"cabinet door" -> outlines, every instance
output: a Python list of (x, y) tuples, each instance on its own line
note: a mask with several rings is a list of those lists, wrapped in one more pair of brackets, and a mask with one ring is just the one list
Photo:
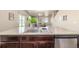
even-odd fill
[(21, 42), (20, 41), (21, 47), (22, 48), (35, 48), (35, 43), (37, 42), (34, 41), (35, 37), (31, 36), (23, 36)]
[(21, 43), (21, 48), (34, 48), (34, 44), (33, 43), (29, 43), (25, 42), (27, 43)]
[(20, 46), (20, 44), (18, 43), (12, 43), (2, 42), (1, 47), (2, 48), (19, 48)]
[(31, 35), (33, 36), (26, 36), (22, 37), (22, 42), (31, 41), (52, 41), (53, 40), (54, 42), (54, 37), (51, 35), (35, 35), (37, 36), (33, 35), (35, 36)]
[(15, 36), (2, 36), (1, 38), (1, 42), (20, 42), (19, 37)]
[(28, 40), (33, 41), (50, 41), (54, 40), (54, 37), (50, 35), (37, 35), (35, 36), (30, 36), (30, 39)]
[(39, 39), (36, 39), (38, 43), (37, 46), (38, 44), (38, 48), (54, 48), (54, 44), (55, 40), (54, 42), (54, 37), (50, 35), (42, 35), (44, 36), (40, 36), (36, 37)]
[(1, 39), (1, 48), (19, 48), (20, 47), (19, 38), (14, 36), (9, 37), (7, 36), (2, 36)]
[(54, 45), (54, 37), (50, 35), (42, 35), (44, 36), (40, 35), (35, 35), (37, 36), (28, 36), (22, 37), (21, 46), (21, 47), (25, 48), (23, 47), (27, 48), (31, 47), (31, 48), (35, 47), (33, 48), (51, 48), (52, 47), (53, 49)]
[(40, 41), (38, 45), (38, 48), (54, 48), (54, 43), (50, 41), (44, 42), (46, 41)]
[(29, 41), (30, 41), (30, 36), (23, 36), (21, 40), (19, 41), (25, 43)]

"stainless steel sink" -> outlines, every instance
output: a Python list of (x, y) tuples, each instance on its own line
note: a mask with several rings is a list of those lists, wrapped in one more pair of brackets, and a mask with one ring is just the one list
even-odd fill
[(25, 33), (30, 32), (35, 33), (40, 31), (36, 29), (31, 29), (26, 31), (25, 32)]
[(43, 28), (37, 29), (39, 28), (32, 28), (34, 29), (29, 29), (23, 33), (31, 32), (29, 33), (36, 33), (40, 32), (40, 33), (44, 32), (48, 32), (47, 28)]

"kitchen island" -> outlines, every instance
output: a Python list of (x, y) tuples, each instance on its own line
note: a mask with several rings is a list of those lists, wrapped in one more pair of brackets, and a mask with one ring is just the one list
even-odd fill
[(14, 29), (1, 32), (0, 33), (0, 47), (3, 48), (54, 48), (55, 47), (55, 43), (56, 39), (76, 39), (74, 38), (78, 39), (79, 37), (78, 32), (67, 31), (60, 28), (56, 28), (58, 29), (54, 28), (53, 31), (45, 32), (35, 32), (37, 33), (31, 32), (21, 32), (23, 33), (20, 32), (19, 34), (18, 29)]

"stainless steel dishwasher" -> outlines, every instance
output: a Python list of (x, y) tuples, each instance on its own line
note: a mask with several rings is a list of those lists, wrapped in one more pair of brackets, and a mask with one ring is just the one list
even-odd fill
[(77, 41), (78, 37), (75, 35), (56, 35), (55, 38), (55, 48), (77, 48)]

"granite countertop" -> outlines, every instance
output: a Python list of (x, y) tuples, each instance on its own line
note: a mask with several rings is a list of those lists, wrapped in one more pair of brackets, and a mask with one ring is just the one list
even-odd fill
[(59, 35), (72, 34), (79, 34), (79, 32), (70, 31), (68, 30), (56, 27), (51, 29), (47, 32), (19, 32), (19, 29), (18, 28), (12, 29), (6, 31), (0, 32), (0, 35)]
[(59, 35), (66, 34), (64, 35), (69, 34), (73, 34), (71, 35), (75, 34), (79, 34), (79, 32), (74, 31), (62, 28), (58, 27), (55, 27), (53, 33)]
[(6, 31), (0, 32), (0, 35), (52, 35), (52, 32), (48, 31), (49, 32), (20, 32), (18, 28), (14, 28), (16, 29), (11, 29)]

